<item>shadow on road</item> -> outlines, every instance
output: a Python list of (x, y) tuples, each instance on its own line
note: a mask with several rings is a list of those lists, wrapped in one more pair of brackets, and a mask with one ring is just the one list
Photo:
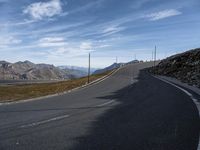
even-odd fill
[(125, 88), (115, 92), (113, 95), (108, 95), (104, 97), (97, 97), (103, 99), (113, 99), (121, 103), (109, 110), (94, 121), (87, 135), (75, 138), (74, 140), (78, 143), (71, 149), (76, 150), (116, 150), (118, 149), (123, 150), (127, 149), (136, 150), (196, 150), (199, 136), (199, 120), (198, 111), (190, 99), (185, 94), (173, 87), (156, 79), (149, 75), (144, 70), (139, 74), (138, 82)]

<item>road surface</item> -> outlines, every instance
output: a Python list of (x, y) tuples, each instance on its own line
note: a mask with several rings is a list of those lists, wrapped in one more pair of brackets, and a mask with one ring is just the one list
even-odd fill
[(0, 106), (0, 150), (82, 150), (123, 150), (127, 149), (134, 150), (196, 150), (198, 145), (199, 135), (199, 117), (197, 108), (189, 96), (180, 90), (160, 80), (155, 78), (142, 69), (153, 65), (149, 63), (141, 63), (139, 64), (129, 65), (121, 69), (110, 77), (102, 82), (64, 95), (28, 102)]

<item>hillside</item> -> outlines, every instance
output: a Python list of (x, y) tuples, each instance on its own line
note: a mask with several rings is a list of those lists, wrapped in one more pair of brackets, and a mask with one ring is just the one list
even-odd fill
[[(67, 65), (63, 66), (57, 66), (61, 69), (66, 69), (70, 70), (77, 71), (84, 73), (86, 73), (87, 75), (88, 71), (88, 67), (84, 67), (74, 66), (70, 66)], [(92, 68), (91, 66), (90, 71), (92, 73), (100, 68)]]
[(200, 88), (200, 48), (196, 49), (190, 50), (180, 54), (175, 55), (163, 60), (159, 63), (155, 69), (155, 72), (156, 74), (168, 76), (176, 78), (181, 81), (187, 83), (191, 85), (194, 85)]
[(107, 72), (105, 71), (110, 71), (114, 69), (118, 68), (126, 64), (126, 65), (135, 63), (139, 63), (141, 61), (136, 60), (132, 60), (134, 61), (131, 61), (127, 63), (114, 63), (111, 65), (105, 68), (101, 69), (99, 69), (93, 72), (95, 73), (92, 74), (97, 74)]
[(35, 64), (29, 61), (20, 62), (22, 61), (20, 61), (15, 63), (11, 63), (4, 61), (0, 61), (0, 79), (14, 79), (19, 80), (23, 79), (30, 80), (54, 80), (69, 79), (74, 78), (74, 76), (73, 72), (70, 72), (70, 70), (63, 70), (53, 65), (45, 64)]
[(118, 68), (123, 64), (121, 63), (113, 63), (113, 64), (107, 67), (102, 69), (97, 70), (92, 74), (100, 74), (105, 72), (110, 71), (114, 69)]
[(65, 72), (67, 73), (65, 74), (69, 74), (67, 75), (71, 77), (69, 78), (79, 78), (87, 76), (88, 73), (87, 72), (82, 70), (74, 69), (73, 68), (71, 69), (67, 67), (62, 67), (64, 66), (60, 67), (57, 68), (59, 68)]

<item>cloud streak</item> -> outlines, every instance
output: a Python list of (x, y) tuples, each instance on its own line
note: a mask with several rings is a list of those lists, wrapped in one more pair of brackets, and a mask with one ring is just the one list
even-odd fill
[(175, 16), (180, 15), (183, 13), (179, 11), (174, 9), (168, 9), (166, 10), (165, 10), (153, 13), (150, 14), (145, 16), (145, 18), (147, 18), (151, 21), (155, 21), (171, 17)]
[(7, 47), (11, 45), (21, 44), (19, 43), (23, 42), (21, 40), (16, 38), (12, 36), (8, 36), (10, 37), (0, 37), (0, 47), (2, 48)]
[(65, 39), (61, 37), (47, 37), (40, 39), (38, 43), (39, 43), (39, 47), (57, 47), (64, 46), (68, 44), (69, 43), (65, 42)]

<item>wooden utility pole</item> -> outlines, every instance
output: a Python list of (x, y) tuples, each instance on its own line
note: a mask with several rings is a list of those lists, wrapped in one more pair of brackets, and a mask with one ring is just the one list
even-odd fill
[(88, 62), (89, 60), (88, 65), (88, 85), (90, 81), (90, 52), (89, 54), (89, 58)]
[(157, 47), (155, 45), (154, 57), (154, 68), (156, 64), (156, 55)]
[(155, 45), (154, 58), (154, 74), (155, 72), (156, 67), (155, 69), (156, 66), (156, 59), (157, 47)]

